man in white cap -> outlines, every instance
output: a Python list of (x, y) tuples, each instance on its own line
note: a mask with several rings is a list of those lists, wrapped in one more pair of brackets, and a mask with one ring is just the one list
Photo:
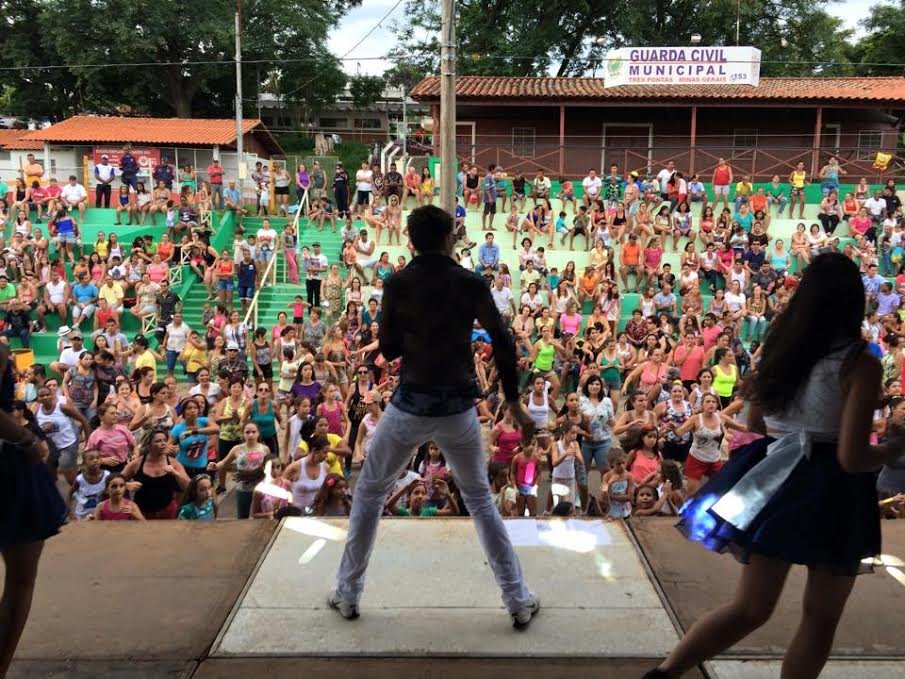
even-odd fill
[(220, 364), (220, 371), (225, 370), (234, 375), (240, 376), (244, 381), (248, 379), (249, 373), (249, 369), (246, 361), (240, 354), (240, 348), (238, 344), (234, 342), (229, 342), (226, 347), (226, 358)]
[[(61, 326), (59, 333), (63, 347), (61, 351), (59, 360), (51, 362), (50, 368), (54, 372), (60, 375), (65, 374), (71, 367), (75, 367), (78, 364), (80, 356), (85, 352), (82, 333), (78, 330), (70, 330), (68, 326)], [(67, 338), (72, 343), (67, 346), (66, 342)], [(66, 333), (61, 332), (65, 329)]]

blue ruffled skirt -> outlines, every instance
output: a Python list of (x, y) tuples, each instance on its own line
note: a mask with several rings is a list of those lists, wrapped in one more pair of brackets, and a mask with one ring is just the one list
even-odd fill
[[(716, 552), (731, 552), (740, 562), (747, 563), (752, 553), (810, 567), (825, 569), (840, 575), (853, 575), (872, 571), (872, 563), (862, 561), (879, 554), (881, 550), (880, 518), (876, 485), (876, 473), (848, 474), (838, 464), (835, 443), (812, 442), (810, 453), (797, 461), (789, 474), (760, 510), (748, 522), (726, 521), (726, 512), (716, 513), (714, 505), (736, 487), (747, 474), (767, 457), (767, 447), (775, 439), (763, 438), (736, 450), (723, 468), (682, 506), (677, 528), (687, 537)], [(754, 501), (749, 478), (747, 494)], [(740, 504), (744, 505), (746, 497), (742, 494)], [(736, 526), (744, 522), (743, 530)]]
[(15, 446), (4, 443), (0, 449), (0, 551), (14, 545), (43, 540), (57, 534), (67, 518), (67, 508), (45, 464), (30, 461), (25, 453)]

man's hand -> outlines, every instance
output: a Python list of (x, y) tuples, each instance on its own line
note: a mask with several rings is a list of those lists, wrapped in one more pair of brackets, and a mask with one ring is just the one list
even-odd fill
[(520, 400), (507, 401), (507, 406), (510, 410), (516, 423), (519, 425), (522, 433), (522, 444), (525, 445), (529, 444), (533, 438), (535, 433), (535, 424), (525, 409)]

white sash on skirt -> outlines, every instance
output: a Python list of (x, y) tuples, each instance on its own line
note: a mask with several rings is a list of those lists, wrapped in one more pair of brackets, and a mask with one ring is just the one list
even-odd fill
[(723, 520), (741, 531), (747, 530), (767, 504), (776, 494), (802, 459), (810, 458), (812, 438), (808, 432), (800, 431), (787, 434), (776, 440), (767, 447), (766, 457), (753, 467), (721, 498), (712, 506), (711, 511)]

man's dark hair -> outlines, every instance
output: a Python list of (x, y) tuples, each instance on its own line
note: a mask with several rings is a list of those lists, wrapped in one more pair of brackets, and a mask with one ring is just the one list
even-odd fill
[(407, 218), (407, 225), (412, 242), (416, 250), (421, 253), (437, 253), (441, 250), (447, 237), (452, 233), (454, 220), (447, 212), (436, 206), (428, 205), (414, 209)]

